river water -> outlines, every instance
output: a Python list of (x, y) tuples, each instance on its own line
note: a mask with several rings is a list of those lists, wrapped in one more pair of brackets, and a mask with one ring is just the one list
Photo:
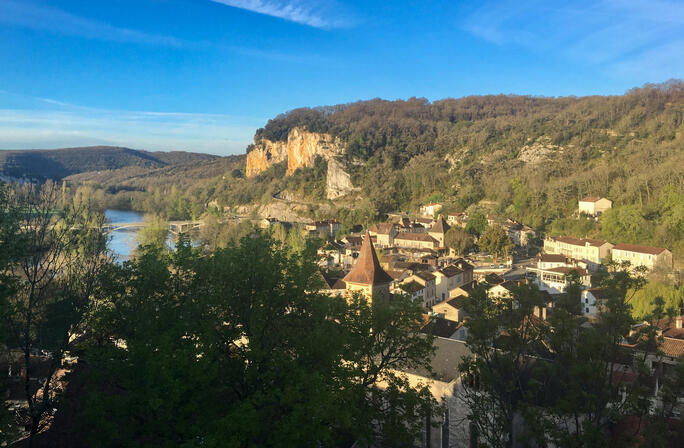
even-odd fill
[[(137, 247), (137, 229), (132, 229), (128, 230), (124, 229), (111, 232), (110, 235), (109, 247), (118, 261), (122, 261), (128, 259), (133, 250)], [(143, 214), (131, 211), (113, 210), (108, 209), (104, 212), (108, 222), (113, 224), (122, 223), (142, 222), (144, 218)]]

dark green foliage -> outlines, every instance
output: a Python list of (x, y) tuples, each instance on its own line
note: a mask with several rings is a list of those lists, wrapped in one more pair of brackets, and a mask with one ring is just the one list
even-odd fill
[(500, 257), (507, 257), (514, 246), (514, 245), (506, 232), (500, 225), (493, 225), (488, 227), (482, 234), (478, 240), (478, 245), (480, 249), (491, 254), (496, 259)]
[[(410, 446), (424, 425), (421, 418), (435, 406), (427, 388), (411, 388), (405, 379), (391, 369), (426, 367), (432, 352), (432, 340), (416, 334), (421, 325), (421, 308), (398, 296), (391, 306), (373, 305), (357, 298), (351, 301), (314, 292), (321, 286), (310, 245), (295, 251), (268, 238), (249, 237), (207, 255), (182, 242), (174, 253), (149, 248), (139, 259), (111, 269), (103, 280), (102, 303), (97, 313), (93, 314), (91, 340), (81, 353), (90, 370), (83, 406), (77, 420), (79, 431), (95, 446), (284, 446), (340, 446), (350, 440), (377, 446)], [(124, 340), (127, 348), (112, 344)], [(389, 386), (383, 390), (376, 387), (382, 382)]]
[(486, 217), (481, 211), (475, 211), (470, 213), (468, 221), (465, 230), (469, 233), (480, 236), (486, 230), (488, 226), (488, 222)]
[(445, 235), (445, 243), (447, 247), (454, 250), (458, 255), (465, 255), (467, 251), (473, 247), (474, 243), (472, 235), (471, 235), (463, 229), (459, 227), (451, 227)]

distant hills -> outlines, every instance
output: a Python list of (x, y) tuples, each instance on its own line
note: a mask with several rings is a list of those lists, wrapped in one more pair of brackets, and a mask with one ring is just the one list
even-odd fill
[(129, 167), (137, 167), (145, 169), (151, 169), (207, 162), (217, 159), (219, 156), (178, 151), (172, 152), (150, 152), (122, 147), (100, 146), (68, 148), (50, 150), (0, 150), (0, 175), (13, 178), (27, 178), (39, 180), (44, 180), (48, 179), (59, 180), (69, 176), (81, 173), (116, 170)]

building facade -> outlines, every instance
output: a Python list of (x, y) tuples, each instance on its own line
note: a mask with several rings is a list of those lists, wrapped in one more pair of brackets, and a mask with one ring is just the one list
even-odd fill
[(645, 266), (649, 271), (658, 266), (660, 266), (671, 269), (673, 265), (672, 254), (668, 249), (655, 247), (618, 243), (612, 249), (611, 254), (613, 261), (620, 262), (629, 262), (632, 267)]

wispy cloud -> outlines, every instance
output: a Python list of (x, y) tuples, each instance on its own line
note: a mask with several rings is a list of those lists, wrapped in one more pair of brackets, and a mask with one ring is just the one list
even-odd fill
[(119, 27), (87, 18), (75, 15), (59, 9), (38, 5), (26, 0), (0, 0), (0, 24), (25, 28), (76, 37), (129, 44), (137, 44), (167, 47), (189, 50), (205, 50), (224, 51), (239, 56), (285, 63), (315, 63), (326, 62), (326, 58), (313, 54), (304, 54), (261, 48), (252, 48), (228, 44), (221, 42), (197, 41), (184, 40), (173, 36), (153, 34), (131, 29)]
[(32, 29), (56, 32), (60, 34), (109, 41), (178, 47), (184, 46), (185, 42), (171, 36), (152, 34), (126, 28), (117, 27), (109, 24), (74, 15), (59, 9), (34, 4), (26, 1), (6, 0), (0, 0), (0, 23), (13, 26), (19, 26)]
[[(256, 129), (264, 123), (265, 119), (221, 114), (204, 114), (173, 112), (110, 110), (86, 107), (47, 98), (14, 95), (6, 101), (12, 94), (0, 90), (0, 104), (13, 103), (13, 108), (0, 108), (0, 149), (52, 148), (91, 145), (112, 145), (154, 150), (183, 150), (224, 155), (242, 153), (251, 140)], [(20, 96), (24, 101), (18, 101)]]
[(684, 28), (684, 3), (671, 1), (647, 0), (601, 0), (574, 2), (550, 2), (539, 0), (499, 0), (487, 2), (465, 16), (461, 23), (461, 28), (482, 39), (500, 46), (522, 46), (548, 56), (568, 58), (576, 63), (597, 65), (609, 74), (657, 80), (684, 76)]
[(330, 11), (331, 5), (323, 1), (285, 0), (209, 0), (214, 2), (260, 14), (266, 15), (312, 27), (326, 29), (343, 27), (349, 24), (348, 19), (343, 19), (338, 11)]

